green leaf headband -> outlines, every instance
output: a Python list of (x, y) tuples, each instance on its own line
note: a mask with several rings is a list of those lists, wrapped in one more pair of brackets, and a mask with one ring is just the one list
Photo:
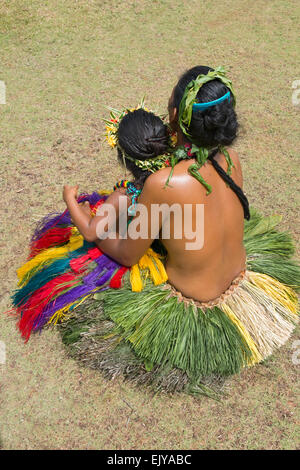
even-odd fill
[(233, 105), (235, 106), (236, 101), (235, 96), (233, 89), (231, 80), (226, 77), (226, 72), (223, 66), (219, 66), (214, 70), (210, 71), (205, 75), (201, 74), (194, 80), (189, 83), (186, 88), (179, 107), (179, 115), (178, 120), (180, 127), (185, 135), (191, 137), (187, 130), (189, 128), (191, 121), (193, 109), (197, 95), (201, 87), (206, 83), (213, 80), (218, 79), (229, 89), (233, 97)]

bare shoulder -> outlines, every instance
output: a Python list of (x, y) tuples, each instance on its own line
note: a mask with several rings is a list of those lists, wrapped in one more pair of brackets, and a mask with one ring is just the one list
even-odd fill
[(163, 189), (171, 170), (171, 168), (164, 168), (151, 174), (146, 180), (144, 186), (144, 190), (148, 192), (154, 193)]
[(116, 206), (118, 206), (121, 198), (127, 198), (126, 193), (126, 189), (124, 188), (117, 188), (111, 193), (110, 194), (106, 200), (106, 204), (110, 204)]
[(158, 199), (168, 197), (172, 195), (179, 190), (185, 187), (190, 181), (191, 177), (187, 170), (182, 168), (182, 163), (184, 162), (179, 162), (175, 167), (171, 178), (167, 186), (166, 184), (173, 168), (167, 167), (160, 170), (150, 175), (147, 179), (144, 186), (144, 190), (154, 195)]

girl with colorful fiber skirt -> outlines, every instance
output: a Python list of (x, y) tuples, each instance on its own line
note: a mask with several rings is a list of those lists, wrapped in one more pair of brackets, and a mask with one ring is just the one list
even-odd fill
[[(31, 245), (30, 259), (19, 271), (19, 288), (14, 295), (14, 304), (21, 318), (19, 324), (23, 336), (28, 338), (31, 331), (40, 330), (45, 324), (61, 322), (63, 340), (83, 363), (100, 370), (110, 377), (122, 375), (139, 383), (148, 383), (169, 391), (183, 390), (195, 393), (203, 391), (202, 384), (205, 378), (234, 374), (265, 359), (288, 340), (298, 320), (296, 291), (300, 285), (300, 268), (292, 258), (294, 250), (291, 235), (275, 229), (280, 220), (278, 216), (264, 217), (249, 208), (247, 199), (242, 190), (242, 173), (237, 153), (228, 147), (236, 140), (238, 126), (232, 84), (221, 67), (214, 69), (199, 66), (187, 71), (175, 86), (169, 101), (169, 118), (171, 130), (177, 133), (177, 147), (170, 148), (167, 128), (159, 118), (144, 108), (115, 113), (107, 123), (107, 138), (111, 146), (117, 146), (119, 157), (134, 177), (133, 182), (119, 181), (112, 196), (95, 193), (77, 198), (77, 187), (64, 187), (64, 194), (67, 210), (64, 214), (44, 219), (36, 230)], [(108, 216), (98, 212), (105, 201), (115, 209), (117, 220), (115, 237), (103, 236), (110, 221)], [(161, 206), (176, 208), (167, 221), (162, 212), (154, 220), (150, 210)], [(139, 223), (147, 231), (146, 237), (129, 237)], [(121, 219), (127, 212), (129, 217), (127, 237)], [(187, 221), (175, 217), (178, 207)], [(184, 229), (186, 225), (192, 226), (189, 235)]]

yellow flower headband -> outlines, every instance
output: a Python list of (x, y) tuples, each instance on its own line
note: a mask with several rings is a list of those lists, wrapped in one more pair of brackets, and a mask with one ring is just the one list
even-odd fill
[(106, 107), (110, 112), (110, 120), (104, 119), (106, 131), (105, 133), (105, 137), (108, 143), (111, 148), (115, 148), (118, 144), (118, 130), (120, 122), (126, 114), (127, 114), (141, 108), (149, 112), (152, 112), (147, 108), (145, 107), (144, 98), (143, 98), (138, 106), (134, 108), (126, 108), (121, 111), (111, 107)]
[[(127, 108), (121, 111), (111, 107), (106, 107), (110, 112), (110, 120), (104, 119), (105, 125), (105, 137), (108, 143), (111, 148), (119, 147), (122, 153), (124, 165), (125, 167), (125, 158), (129, 160), (134, 162), (135, 165), (143, 170), (154, 172), (162, 168), (169, 166), (168, 158), (169, 154), (167, 155), (163, 155), (152, 158), (153, 159), (141, 160), (135, 159), (127, 155), (119, 145), (118, 142), (118, 131), (120, 122), (123, 118), (128, 112), (132, 112), (141, 108), (148, 112), (154, 112), (145, 107), (144, 97), (138, 106), (134, 108)], [(177, 140), (176, 135), (172, 134), (170, 136), (170, 147), (175, 147)]]

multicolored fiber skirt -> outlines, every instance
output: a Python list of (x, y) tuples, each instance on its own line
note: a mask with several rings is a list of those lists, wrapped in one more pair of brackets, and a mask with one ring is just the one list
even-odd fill
[[(24, 338), (28, 339), (32, 331), (39, 331), (47, 324), (58, 323), (62, 338), (72, 355), (90, 367), (101, 370), (104, 375), (112, 378), (119, 375), (132, 380), (138, 384), (150, 384), (157, 389), (172, 391), (203, 392), (203, 382), (205, 378), (226, 376), (238, 373), (241, 369), (261, 362), (287, 341), (298, 321), (298, 300), (296, 292), (300, 287), (300, 267), (292, 258), (294, 251), (293, 241), (290, 235), (275, 228), (281, 220), (279, 216), (264, 217), (251, 209), (251, 219), (245, 222), (244, 242), (247, 254), (247, 269), (235, 280), (224, 294), (214, 301), (203, 303), (184, 297), (168, 283), (161, 255), (150, 249), (135, 266), (129, 269), (120, 265), (102, 253), (95, 245), (85, 242), (71, 222), (70, 216), (66, 213), (45, 218), (38, 227), (32, 240), (29, 261), (18, 270), (19, 286), (13, 297), (13, 303), (19, 317), (19, 327)], [(81, 198), (89, 201), (92, 212), (107, 198), (97, 192)]]

